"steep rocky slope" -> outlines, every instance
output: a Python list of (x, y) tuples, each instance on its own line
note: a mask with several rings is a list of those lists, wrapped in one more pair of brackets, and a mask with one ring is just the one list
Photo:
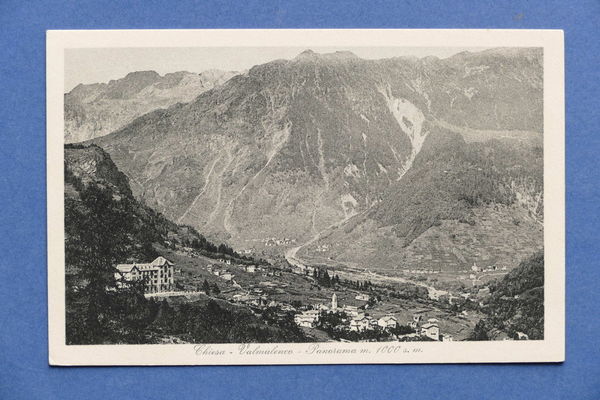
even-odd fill
[(203, 92), (221, 84), (235, 74), (230, 72), (210, 70), (199, 74), (184, 72), (171, 73), (161, 76), (153, 71), (143, 71), (130, 73), (125, 77), (117, 80), (113, 80), (106, 84), (102, 83), (85, 85), (81, 83), (64, 96), (65, 108), (65, 143), (78, 142), (102, 136), (122, 127), (136, 118), (155, 109), (168, 107), (179, 102), (188, 102)]
[(338, 229), (322, 233), (318, 240), (303, 248), (299, 256), (308, 256), (314, 260), (341, 262), (376, 270), (399, 271), (407, 268), (453, 272), (466, 270), (473, 263), (514, 267), (521, 260), (543, 246), (543, 156), (541, 147), (533, 143), (504, 138), (480, 142), (468, 143), (457, 133), (436, 128), (428, 137), (411, 168), (401, 180), (390, 185), (382, 195), (381, 200), (366, 212), (352, 219)]
[(108, 274), (103, 278), (110, 279), (114, 265), (128, 260), (144, 262), (157, 256), (153, 246), (157, 244), (172, 248), (187, 246), (194, 247), (200, 252), (210, 256), (223, 257), (239, 256), (225, 246), (217, 246), (208, 241), (192, 227), (179, 225), (169, 220), (133, 197), (127, 178), (115, 165), (108, 154), (97, 146), (65, 145), (65, 242), (67, 283), (78, 286), (89, 279), (89, 275), (95, 268), (102, 273)]
[[(253, 68), (204, 93), (191, 102), (146, 114), (118, 131), (93, 141), (105, 149), (131, 180), (133, 193), (172, 219), (188, 224), (237, 247), (257, 247), (264, 238), (293, 238), (299, 243), (309, 242), (301, 254), (333, 231), (344, 237), (355, 226), (363, 230), (362, 239), (384, 230), (402, 250), (428, 230), (445, 222), (478, 219), (476, 210), (495, 205), (529, 207), (528, 222), (514, 228), (525, 233), (541, 219), (542, 55), (538, 49), (496, 49), (478, 53), (462, 53), (450, 58), (363, 60), (350, 53), (317, 54), (308, 50), (292, 60), (277, 60)], [(370, 241), (358, 245), (360, 251), (374, 247)], [(335, 239), (353, 246), (348, 237)]]

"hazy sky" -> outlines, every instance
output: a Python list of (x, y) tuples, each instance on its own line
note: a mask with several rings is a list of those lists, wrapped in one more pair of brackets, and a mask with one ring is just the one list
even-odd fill
[[(65, 91), (69, 91), (79, 83), (105, 83), (112, 79), (118, 79), (133, 71), (153, 70), (162, 75), (166, 73), (179, 71), (200, 72), (209, 69), (217, 69), (233, 71), (240, 71), (248, 69), (255, 65), (278, 59), (290, 59), (307, 49), (298, 47), (212, 47), (201, 47), (197, 48), (108, 48), (86, 49), (66, 49), (65, 54)], [(358, 48), (348, 47), (312, 47), (313, 51), (320, 53), (339, 51), (351, 51), (361, 58), (370, 59), (388, 58), (398, 56), (413, 56), (422, 57), (431, 55), (444, 58), (465, 50), (480, 51), (484, 48), (467, 48), (447, 47), (441, 48), (411, 47), (362, 47)]]

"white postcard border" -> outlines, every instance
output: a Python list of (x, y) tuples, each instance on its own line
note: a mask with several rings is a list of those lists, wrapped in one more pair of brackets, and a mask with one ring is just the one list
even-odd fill
[[(321, 364), (454, 363), (562, 362), (565, 356), (565, 241), (564, 58), (563, 31), (557, 30), (299, 30), (113, 30), (47, 31), (47, 192), (49, 364), (54, 365), (212, 365), (282, 364)], [(65, 345), (64, 219), (64, 105), (64, 51), (69, 48), (136, 47), (220, 47), (225, 46), (272, 47), (392, 46), (413, 47), (544, 47), (544, 185), (545, 315), (544, 340), (536, 341), (437, 342), (319, 343), (171, 345)]]

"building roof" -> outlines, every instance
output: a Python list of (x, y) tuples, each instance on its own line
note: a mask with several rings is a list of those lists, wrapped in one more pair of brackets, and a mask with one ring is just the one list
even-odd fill
[(309, 315), (316, 315), (320, 314), (320, 311), (318, 310), (306, 310), (305, 312), (304, 310), (302, 314)]
[(434, 327), (438, 328), (437, 327), (439, 326), (435, 323), (427, 323), (422, 326), (422, 329), (428, 329)]
[(160, 256), (150, 263), (141, 263), (123, 264), (119, 264), (115, 267), (122, 273), (129, 273), (135, 267), (140, 271), (146, 271), (155, 270), (162, 266), (166, 265), (170, 265), (170, 266), (174, 265), (173, 263), (161, 256)]
[(115, 267), (122, 273), (128, 273), (137, 265), (135, 264), (119, 264)]
[(160, 256), (150, 263), (152, 265), (158, 266), (162, 266), (166, 264), (169, 265), (173, 265), (173, 263), (161, 256)]

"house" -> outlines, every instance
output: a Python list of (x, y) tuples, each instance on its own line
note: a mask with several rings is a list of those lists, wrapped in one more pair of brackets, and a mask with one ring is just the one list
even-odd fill
[(229, 281), (233, 279), (234, 275), (229, 272), (225, 271), (227, 272), (222, 273), (220, 276), (222, 279), (227, 280)]
[(343, 311), (350, 314), (354, 313), (358, 313), (358, 307), (356, 306), (344, 305), (343, 307)]
[(424, 336), (432, 339), (436, 341), (439, 341), (439, 328), (437, 324), (438, 323), (430, 323), (428, 322), (421, 327), (421, 336)]
[(249, 295), (249, 299), (248, 303), (254, 306), (259, 307), (267, 306), (268, 302), (268, 298), (264, 295), (258, 295), (260, 296), (254, 295)]
[(384, 329), (392, 329), (397, 327), (397, 322), (396, 318), (390, 315), (386, 315), (378, 320), (378, 326), (379, 326)]
[(476, 264), (475, 262), (471, 268), (471, 271), (476, 272), (480, 272), (481, 270), (481, 268), (476, 265)]
[(302, 275), (306, 274), (306, 270), (305, 267), (301, 266), (294, 266), (292, 270), (293, 273), (295, 274)]
[(232, 300), (235, 302), (247, 302), (250, 300), (250, 296), (247, 294), (235, 294), (234, 296), (233, 294)]
[(153, 261), (149, 263), (117, 264), (116, 268), (115, 277), (118, 281), (131, 281), (143, 280), (145, 283), (145, 293), (156, 293), (174, 290), (174, 264), (160, 255)]
[(516, 332), (518, 340), (529, 340), (529, 339), (528, 335), (522, 332)]
[(418, 326), (422, 318), (422, 316), (420, 315), (413, 315), (413, 320), (408, 323), (409, 327), (413, 328), (411, 329), (416, 329)]
[(355, 299), (358, 300), (365, 301), (369, 301), (370, 297), (369, 295), (365, 294), (359, 294), (355, 296)]
[(360, 316), (360, 317), (364, 316), (364, 314), (360, 312), (359, 313), (358, 307), (354, 306), (343, 305), (342, 311), (352, 318), (356, 318)]
[(448, 335), (444, 334), (443, 336), (442, 334), (442, 341), (445, 342), (451, 342), (455, 340), (453, 338), (452, 335)]
[(254, 265), (248, 265), (250, 266), (246, 266), (245, 271), (249, 273), (255, 273), (256, 271), (256, 266)]
[(319, 310), (308, 310), (294, 316), (294, 320), (297, 325), (303, 327), (314, 328), (319, 318)]
[(301, 327), (314, 328), (316, 324), (316, 322), (313, 317), (306, 316), (302, 314), (299, 314), (294, 317), (294, 321), (297, 325)]
[(350, 321), (350, 324), (349, 329), (352, 331), (360, 332), (371, 329), (371, 323), (372, 319), (369, 317), (362, 315), (361, 316), (354, 318)]

